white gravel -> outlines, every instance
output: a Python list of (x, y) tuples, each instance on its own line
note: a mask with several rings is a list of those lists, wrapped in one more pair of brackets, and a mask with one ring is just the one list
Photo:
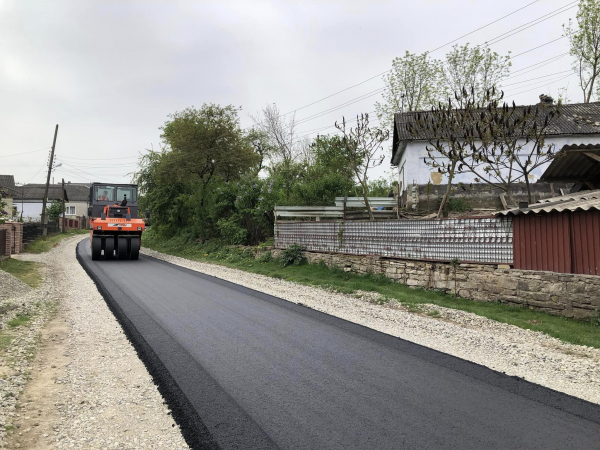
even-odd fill
[[(94, 284), (76, 259), (75, 248), (82, 236), (64, 239), (59, 246), (47, 253), (37, 255), (25, 254), (20, 258), (41, 262), (47, 265), (50, 275), (44, 291), (58, 303), (58, 317), (67, 327), (65, 353), (60, 355), (61, 368), (49, 361), (45, 370), (58, 370), (59, 375), (54, 382), (58, 387), (51, 400), (54, 411), (40, 411), (41, 420), (48, 415), (53, 422), (48, 432), (44, 433), (44, 448), (75, 449), (179, 449), (188, 448), (163, 399), (145, 368)], [(14, 417), (15, 423), (30, 417), (19, 417), (38, 411), (34, 400)], [(20, 429), (17, 434), (24, 436), (30, 429)]]
[(15, 297), (21, 296), (33, 290), (26, 284), (17, 278), (10, 274), (4, 271), (0, 270), (0, 301), (5, 301)]
[[(216, 265), (192, 261), (143, 248), (142, 253), (175, 264), (251, 288), (295, 303), (299, 303), (334, 316), (453, 355), (510, 375), (520, 377), (537, 384), (600, 404), (600, 349), (569, 344), (541, 333), (494, 321), (471, 313), (430, 305), (422, 305), (422, 312), (410, 312), (400, 305), (380, 305), (372, 303), (375, 293), (359, 293), (355, 295), (347, 295)], [(430, 317), (425, 314), (435, 310), (439, 311), (439, 317)]]

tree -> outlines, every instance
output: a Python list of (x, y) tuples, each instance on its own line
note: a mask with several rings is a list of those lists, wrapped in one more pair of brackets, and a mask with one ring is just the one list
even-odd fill
[(409, 131), (416, 136), (425, 136), (429, 144), (427, 163), (448, 175), (448, 186), (437, 216), (439, 216), (449, 198), (452, 180), (456, 173), (471, 172), (477, 176), (476, 181), (482, 181), (505, 191), (510, 203), (514, 203), (511, 193), (511, 184), (522, 180), (527, 186), (529, 203), (533, 201), (529, 182), (531, 173), (537, 168), (558, 156), (554, 145), (547, 145), (545, 140), (548, 128), (560, 114), (559, 106), (551, 104), (542, 104), (534, 106), (518, 107), (513, 102), (512, 107), (505, 103), (500, 103), (504, 93), (497, 94), (493, 88), (485, 95), (485, 102), (481, 103), (474, 101), (475, 95), (473, 89), (470, 94), (464, 88), (461, 95), (455, 94), (456, 102), (463, 107), (458, 107), (450, 101), (445, 105), (441, 105), (430, 113), (418, 115), (414, 124), (410, 124)]
[(4, 224), (9, 217), (9, 213), (6, 209), (8, 205), (6, 201), (5, 200), (6, 197), (8, 197), (8, 193), (0, 186), (0, 224)]
[(368, 200), (369, 185), (368, 174), (370, 169), (379, 165), (383, 162), (384, 155), (379, 156), (377, 155), (382, 148), (383, 144), (389, 137), (390, 131), (379, 128), (371, 128), (369, 125), (369, 114), (362, 114), (357, 117), (355, 128), (347, 128), (345, 119), (344, 117), (341, 124), (335, 123), (336, 128), (342, 132), (342, 143), (349, 157), (349, 161), (357, 181), (360, 185), (362, 189), (362, 195), (371, 220), (375, 220)]
[(442, 199), (438, 213), (438, 218), (442, 215), (449, 198), (453, 180), (457, 171), (457, 167), (462, 158), (467, 159), (473, 152), (479, 150), (472, 148), (477, 139), (472, 135), (474, 130), (467, 126), (474, 118), (477, 106), (474, 100), (474, 89), (469, 93), (465, 88), (455, 93), (454, 102), (450, 98), (446, 104), (440, 103), (429, 112), (417, 113), (415, 121), (407, 123), (407, 131), (416, 138), (427, 140), (429, 144), (426, 148), (429, 159), (424, 161), (429, 165), (437, 169), (441, 173), (447, 175), (448, 180), (445, 194)]
[(394, 113), (408, 112), (427, 109), (436, 104), (441, 94), (439, 81), (442, 69), (440, 61), (430, 58), (427, 53), (419, 55), (406, 51), (405, 56), (394, 58), (391, 71), (383, 77), (385, 85), (382, 102), (375, 102), (376, 113), (383, 127), (393, 129)]
[(276, 149), (271, 142), (267, 133), (262, 130), (255, 128), (251, 128), (247, 133), (247, 138), (250, 143), (254, 149), (254, 151), (260, 158), (257, 167), (256, 173), (258, 174), (263, 168), (265, 161), (271, 158), (271, 155), (275, 154)]
[[(465, 88), (469, 93), (474, 92), (472, 100), (478, 103), (484, 101), (487, 93), (491, 92), (492, 88), (497, 87), (502, 80), (508, 76), (511, 64), (509, 55), (501, 56), (488, 47), (482, 48), (481, 46), (470, 47), (468, 43), (462, 46), (454, 45), (446, 57), (442, 72), (442, 85), (441, 90), (445, 93), (444, 98), (452, 97), (455, 92), (461, 92)], [(470, 101), (469, 97), (463, 100)]]
[(260, 159), (244, 135), (239, 122), (238, 109), (230, 105), (224, 107), (213, 104), (204, 104), (201, 109), (188, 108), (169, 116), (171, 120), (167, 121), (162, 128), (163, 133), (161, 137), (166, 148), (171, 150), (167, 155), (166, 163), (170, 165), (172, 174), (179, 179), (193, 175), (205, 186), (212, 180), (214, 176), (219, 176), (226, 181), (238, 179), (245, 171), (257, 165)]
[(568, 25), (563, 25), (565, 35), (569, 37), (570, 45), (570, 53), (574, 58), (573, 68), (579, 78), (579, 82), (583, 95), (584, 103), (589, 103), (591, 100), (596, 79), (600, 73), (600, 3), (596, 0), (580, 0), (578, 12), (576, 17), (577, 23), (576, 28), (570, 19)]
[(59, 218), (62, 213), (62, 203), (61, 201), (53, 200), (50, 205), (48, 209), (48, 215), (51, 221), (58, 221)]
[(296, 159), (297, 147), (295, 137), (295, 114), (285, 115), (281, 115), (275, 103), (271, 105), (266, 105), (257, 116), (251, 116), (255, 123), (255, 128), (263, 133), (268, 137), (272, 150), (268, 156), (273, 164), (284, 162), (284, 167)]

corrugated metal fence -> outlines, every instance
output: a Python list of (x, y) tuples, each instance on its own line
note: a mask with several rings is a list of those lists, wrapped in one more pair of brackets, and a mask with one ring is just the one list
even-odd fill
[(284, 221), (275, 223), (275, 246), (281, 249), (293, 244), (303, 245), (307, 250), (360, 255), (369, 255), (421, 260), (448, 261), (456, 259), (462, 262), (512, 264), (513, 260), (512, 217), (500, 218), (476, 218), (433, 220), (341, 221), (303, 222)]
[(600, 275), (600, 211), (567, 211), (536, 215), (532, 214), (524, 215), (519, 215), (514, 218), (514, 235), (515, 243), (514, 266), (518, 269), (551, 271), (563, 273), (572, 273), (594, 275)]

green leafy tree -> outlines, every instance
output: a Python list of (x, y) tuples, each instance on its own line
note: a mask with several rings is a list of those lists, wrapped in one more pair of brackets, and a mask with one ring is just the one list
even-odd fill
[[(443, 67), (441, 79), (442, 86), (440, 90), (444, 92), (445, 99), (459, 93), (464, 89), (473, 94), (467, 97), (474, 97), (474, 102), (479, 103), (485, 101), (486, 96), (493, 88), (497, 88), (503, 79), (509, 75), (511, 66), (510, 55), (502, 56), (487, 47), (470, 47), (468, 43), (462, 46), (455, 45), (447, 55)], [(470, 101), (463, 96), (459, 95), (454, 98), (459, 102), (463, 99)]]
[(54, 200), (53, 200), (50, 205), (48, 209), (48, 215), (51, 221), (58, 221), (59, 218), (62, 213), (62, 202)]
[(391, 72), (383, 76), (385, 87), (382, 95), (384, 101), (375, 103), (376, 113), (382, 126), (389, 129), (393, 128), (394, 113), (417, 111), (429, 108), (437, 103), (441, 96), (440, 83), (440, 77), (442, 73), (442, 66), (440, 61), (429, 57), (427, 53), (419, 55), (407, 51), (403, 57), (398, 57), (393, 60)]
[(9, 218), (9, 213), (7, 209), (8, 204), (5, 199), (8, 197), (8, 193), (0, 186), (0, 224), (4, 224), (10, 217)]
[(600, 72), (600, 2), (597, 0), (580, 0), (578, 12), (576, 18), (577, 23), (575, 26), (570, 18), (568, 25), (563, 25), (563, 28), (570, 41), (570, 53), (574, 58), (573, 67), (579, 78), (579, 84), (583, 94), (584, 103), (590, 103), (594, 89), (596, 80)]

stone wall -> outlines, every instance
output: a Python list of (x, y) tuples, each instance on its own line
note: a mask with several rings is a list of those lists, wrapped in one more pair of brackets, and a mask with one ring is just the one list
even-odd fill
[[(460, 199), (474, 209), (481, 209), (502, 210), (503, 206), (499, 196), (503, 191), (486, 183), (471, 184), (454, 186), (451, 196), (452, 199)], [(401, 203), (406, 206), (409, 211), (418, 211), (422, 213), (429, 213), (436, 212), (439, 207), (441, 200), (446, 190), (446, 185), (408, 185)], [(543, 183), (539, 182), (530, 184), (534, 201), (561, 195), (560, 189), (567, 189), (571, 187), (573, 183)], [(516, 202), (528, 200), (526, 185), (522, 183), (513, 183), (510, 188)]]
[[(382, 274), (391, 279), (414, 288), (420, 288), (443, 291), (450, 294), (456, 292), (458, 296), (476, 301), (497, 302), (523, 306), (555, 315), (579, 319), (593, 318), (600, 308), (600, 276), (565, 274), (549, 272), (517, 270), (505, 266), (470, 264), (463, 264), (453, 267), (448, 263), (437, 263), (412, 260), (403, 260), (329, 253), (303, 252), (309, 263), (316, 263), (323, 261), (326, 265), (361, 274), (371, 273)], [(281, 250), (276, 249), (272, 251), (274, 257), (280, 256)]]
[(7, 229), (6, 236), (6, 254), (1, 256), (7, 256), (13, 254), (17, 254), (21, 253), (22, 249), (23, 224), (18, 222), (8, 222), (4, 224), (0, 224), (0, 230)]

